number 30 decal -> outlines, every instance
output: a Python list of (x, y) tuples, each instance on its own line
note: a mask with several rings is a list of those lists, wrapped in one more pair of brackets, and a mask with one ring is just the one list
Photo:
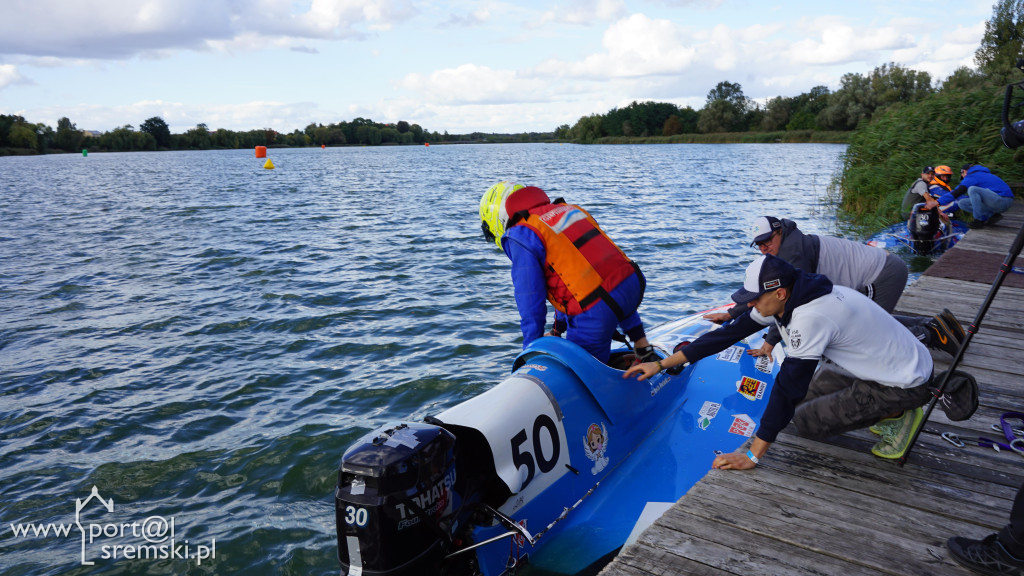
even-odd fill
[(368, 511), (364, 508), (357, 508), (353, 506), (347, 506), (345, 520), (347, 524), (354, 525), (361, 527), (365, 526), (368, 520)]
[[(520, 489), (525, 489), (534, 478), (537, 468), (542, 473), (546, 473), (552, 470), (559, 459), (560, 447), (559, 435), (554, 421), (547, 414), (541, 414), (536, 419), (532, 428), (532, 453), (528, 441), (530, 437), (525, 429), (520, 430), (511, 440), (511, 446), (513, 463), (518, 469), (525, 465), (527, 469), (527, 475)], [(551, 455), (544, 454), (544, 447), (542, 442), (541, 433), (546, 431), (546, 436), (550, 439)]]

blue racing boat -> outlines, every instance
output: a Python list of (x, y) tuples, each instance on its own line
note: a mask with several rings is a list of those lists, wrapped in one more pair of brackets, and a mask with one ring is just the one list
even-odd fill
[[(344, 575), (409, 575), (440, 574), (486, 576), (509, 574), (526, 563), (550, 573), (575, 574), (600, 567), (707, 473), (716, 452), (733, 451), (752, 435), (765, 407), (783, 355), (779, 347), (774, 361), (745, 354), (763, 342), (763, 331), (717, 355), (641, 382), (623, 378), (623, 369), (633, 362), (632, 350), (615, 349), (607, 366), (571, 342), (555, 337), (539, 338), (516, 358), (510, 375), (490, 390), (418, 423), (395, 423), (364, 436), (346, 451), (339, 468), (335, 498), (339, 561)], [(647, 337), (664, 358), (677, 345), (718, 327), (696, 315), (654, 328)]]

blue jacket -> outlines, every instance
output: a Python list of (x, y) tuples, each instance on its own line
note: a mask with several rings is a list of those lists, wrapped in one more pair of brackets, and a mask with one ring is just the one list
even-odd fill
[[(521, 328), (524, 338), (524, 349), (530, 343), (543, 335), (546, 322), (547, 304), (547, 290), (544, 263), (546, 259), (546, 249), (541, 239), (531, 230), (524, 226), (513, 226), (507, 230), (502, 239), (502, 247), (512, 264), (511, 271), (516, 303), (521, 317)], [(560, 313), (556, 312), (556, 320), (563, 320)]]
[[(794, 415), (796, 406), (805, 396), (819, 361), (786, 357), (778, 374), (765, 411), (757, 431), (757, 437), (767, 442), (774, 442), (779, 432), (788, 425)], [(721, 351), (765, 327), (753, 320), (748, 309), (731, 323), (703, 335), (683, 349), (688, 361), (693, 362)], [(798, 270), (798, 276), (792, 287), (792, 293), (778, 322), (784, 326), (788, 325), (795, 308), (832, 292), (833, 284), (827, 277)]]
[(953, 197), (957, 198), (967, 193), (968, 189), (973, 186), (984, 188), (996, 193), (1001, 196), (1006, 197), (1013, 198), (1013, 192), (1007, 183), (1000, 178), (992, 174), (988, 168), (980, 165), (975, 165), (969, 168), (966, 175), (952, 192)]

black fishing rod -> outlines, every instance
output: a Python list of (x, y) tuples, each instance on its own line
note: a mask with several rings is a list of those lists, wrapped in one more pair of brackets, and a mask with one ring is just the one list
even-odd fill
[(970, 341), (980, 328), (983, 319), (1008, 273), (1012, 271), (1014, 262), (1024, 247), (1024, 225), (1022, 225), (988, 293), (975, 318), (967, 330), (965, 337), (938, 387), (933, 390), (933, 396), (924, 415), (920, 425), (915, 431), (909, 446), (903, 456), (899, 458), (898, 464), (901, 468), (907, 460), (912, 449), (930, 416), (937, 402), (942, 396), (953, 372), (961, 360)]

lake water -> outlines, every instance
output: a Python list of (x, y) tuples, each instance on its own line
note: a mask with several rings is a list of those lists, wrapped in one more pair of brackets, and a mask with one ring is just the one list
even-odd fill
[[(505, 178), (537, 186), (589, 209), (605, 230), (643, 268), (649, 283), (641, 314), (649, 327), (726, 302), (753, 256), (748, 230), (756, 215), (791, 217), (807, 232), (835, 234), (841, 227), (825, 194), (846, 146), (809, 144), (592, 146), (525, 144), (270, 150), (276, 169), (267, 171), (251, 151), (132, 153), (0, 158), (0, 564), (2, 574), (337, 574), (333, 496), (338, 462), (348, 444), (388, 421), (419, 420), (486, 390), (506, 375), (522, 344), (506, 257), (479, 233), (478, 200), (490, 185)], [(172, 523), (178, 552), (162, 559), (127, 558), (124, 546), (148, 544), (139, 532)], [(24, 534), (24, 529), (66, 528), (76, 521), (76, 498), (86, 506), (77, 516), (85, 531), (104, 530), (84, 540), (77, 526), (67, 534)]]

